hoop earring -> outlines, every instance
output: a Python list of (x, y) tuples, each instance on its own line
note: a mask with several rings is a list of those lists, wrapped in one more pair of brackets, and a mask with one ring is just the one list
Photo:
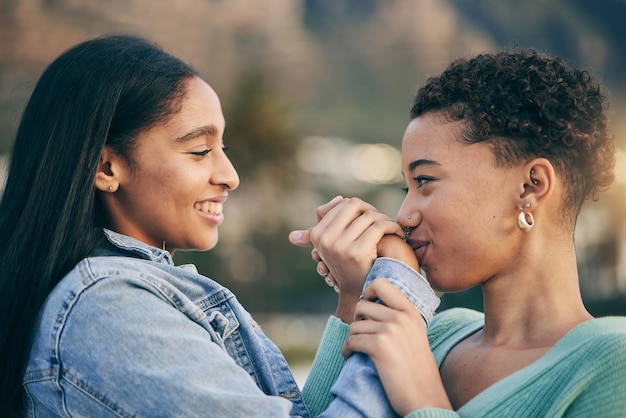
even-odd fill
[(518, 224), (519, 228), (523, 231), (527, 231), (531, 230), (534, 226), (534, 218), (531, 212), (525, 213), (523, 209), (524, 208), (520, 208), (520, 212), (518, 216)]

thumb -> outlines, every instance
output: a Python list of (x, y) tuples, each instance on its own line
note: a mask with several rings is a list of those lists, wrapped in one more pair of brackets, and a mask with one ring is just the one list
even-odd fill
[(293, 244), (300, 247), (309, 247), (314, 246), (310, 239), (310, 229), (306, 230), (298, 230), (292, 231), (289, 235), (289, 241)]

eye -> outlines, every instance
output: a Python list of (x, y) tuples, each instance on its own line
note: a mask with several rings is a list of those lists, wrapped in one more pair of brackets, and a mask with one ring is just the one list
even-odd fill
[(203, 157), (209, 154), (212, 150), (213, 149), (206, 149), (206, 150), (195, 152), (189, 152), (189, 154), (201, 157)]
[(423, 187), (424, 185), (433, 180), (432, 178), (421, 176), (419, 176), (413, 179), (417, 182), (419, 188)]

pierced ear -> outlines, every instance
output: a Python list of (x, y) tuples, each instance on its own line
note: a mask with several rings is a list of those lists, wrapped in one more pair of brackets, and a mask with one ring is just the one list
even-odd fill
[(544, 158), (536, 158), (527, 163), (523, 169), (524, 177), (523, 191), (520, 197), (523, 200), (524, 204), (529, 203), (535, 209), (539, 206), (551, 196), (555, 187), (556, 175), (554, 168), (550, 161)]
[(94, 182), (95, 187), (99, 190), (106, 192), (113, 192), (118, 189), (120, 182), (120, 174), (123, 172), (121, 158), (112, 151), (108, 147), (104, 147), (100, 158)]

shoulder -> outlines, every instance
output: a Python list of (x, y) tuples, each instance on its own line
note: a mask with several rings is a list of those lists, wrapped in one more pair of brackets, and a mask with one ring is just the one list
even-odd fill
[(624, 359), (626, 365), (626, 317), (602, 317), (586, 322), (578, 326), (568, 334), (557, 344), (555, 348), (583, 350), (592, 353), (594, 358), (598, 359), (607, 355), (612, 357), (617, 356)]
[(620, 342), (626, 340), (626, 317), (604, 317), (585, 322), (575, 328), (563, 338), (563, 342), (568, 342), (574, 344), (582, 344), (596, 346), (601, 346), (600, 342), (606, 343), (610, 341)]
[(605, 385), (626, 389), (626, 317), (605, 317), (586, 322), (576, 327), (561, 339), (544, 358), (545, 362), (554, 365), (559, 364), (568, 368), (569, 372), (584, 376), (590, 386)]
[(217, 304), (232, 298), (232, 293), (215, 282), (197, 273), (195, 269), (190, 270), (148, 260), (119, 256), (84, 258), (54, 288), (44, 304), (40, 318), (39, 333), (56, 333), (62, 328), (66, 336), (68, 327), (79, 323), (88, 326), (89, 321), (104, 320), (103, 326), (113, 327), (129, 323), (127, 318), (134, 314), (143, 315), (148, 312), (170, 312), (177, 311), (198, 322), (205, 318), (201, 307), (207, 306), (207, 300)]
[(453, 333), (468, 326), (484, 325), (484, 313), (465, 308), (451, 308), (437, 313), (434, 317), (430, 328), (429, 329), (429, 334)]
[(597, 318), (581, 325), (581, 327), (589, 328), (589, 331), (593, 333), (603, 334), (620, 335), (626, 335), (626, 316), (609, 316)]
[(570, 383), (573, 393), (577, 393), (576, 408), (586, 409), (587, 413), (580, 416), (614, 416), (617, 410), (621, 416), (626, 405), (626, 399), (623, 395), (626, 391), (626, 317), (607, 317), (597, 319), (581, 324), (560, 340), (546, 356), (543, 365), (548, 369), (560, 370), (560, 378)]
[(130, 292), (136, 294), (135, 290), (140, 290), (146, 294), (158, 295), (163, 298), (167, 299), (167, 295), (172, 292), (173, 287), (167, 284), (173, 280), (167, 278), (173, 274), (164, 272), (157, 263), (132, 257), (114, 256), (90, 257), (82, 260), (57, 284), (51, 293), (46, 304), (50, 305), (54, 301), (62, 300), (64, 304), (80, 303), (81, 300), (98, 298), (103, 295)]
[(442, 362), (447, 354), (455, 345), (480, 329), (484, 327), (484, 314), (477, 311), (465, 308), (451, 308), (436, 314), (433, 319), (428, 331), (429, 342), (432, 350), (438, 362)]
[[(126, 256), (99, 256), (84, 259), (76, 267), (64, 280), (73, 281), (87, 293), (94, 292), (99, 289), (109, 288), (113, 290), (131, 287), (157, 296), (175, 305), (179, 304), (181, 300), (186, 298), (196, 301), (200, 301), (211, 295), (220, 301), (234, 297), (230, 291), (213, 280), (199, 273), (193, 265), (176, 266), (170, 263)], [(71, 279), (72, 275), (77, 276)]]

